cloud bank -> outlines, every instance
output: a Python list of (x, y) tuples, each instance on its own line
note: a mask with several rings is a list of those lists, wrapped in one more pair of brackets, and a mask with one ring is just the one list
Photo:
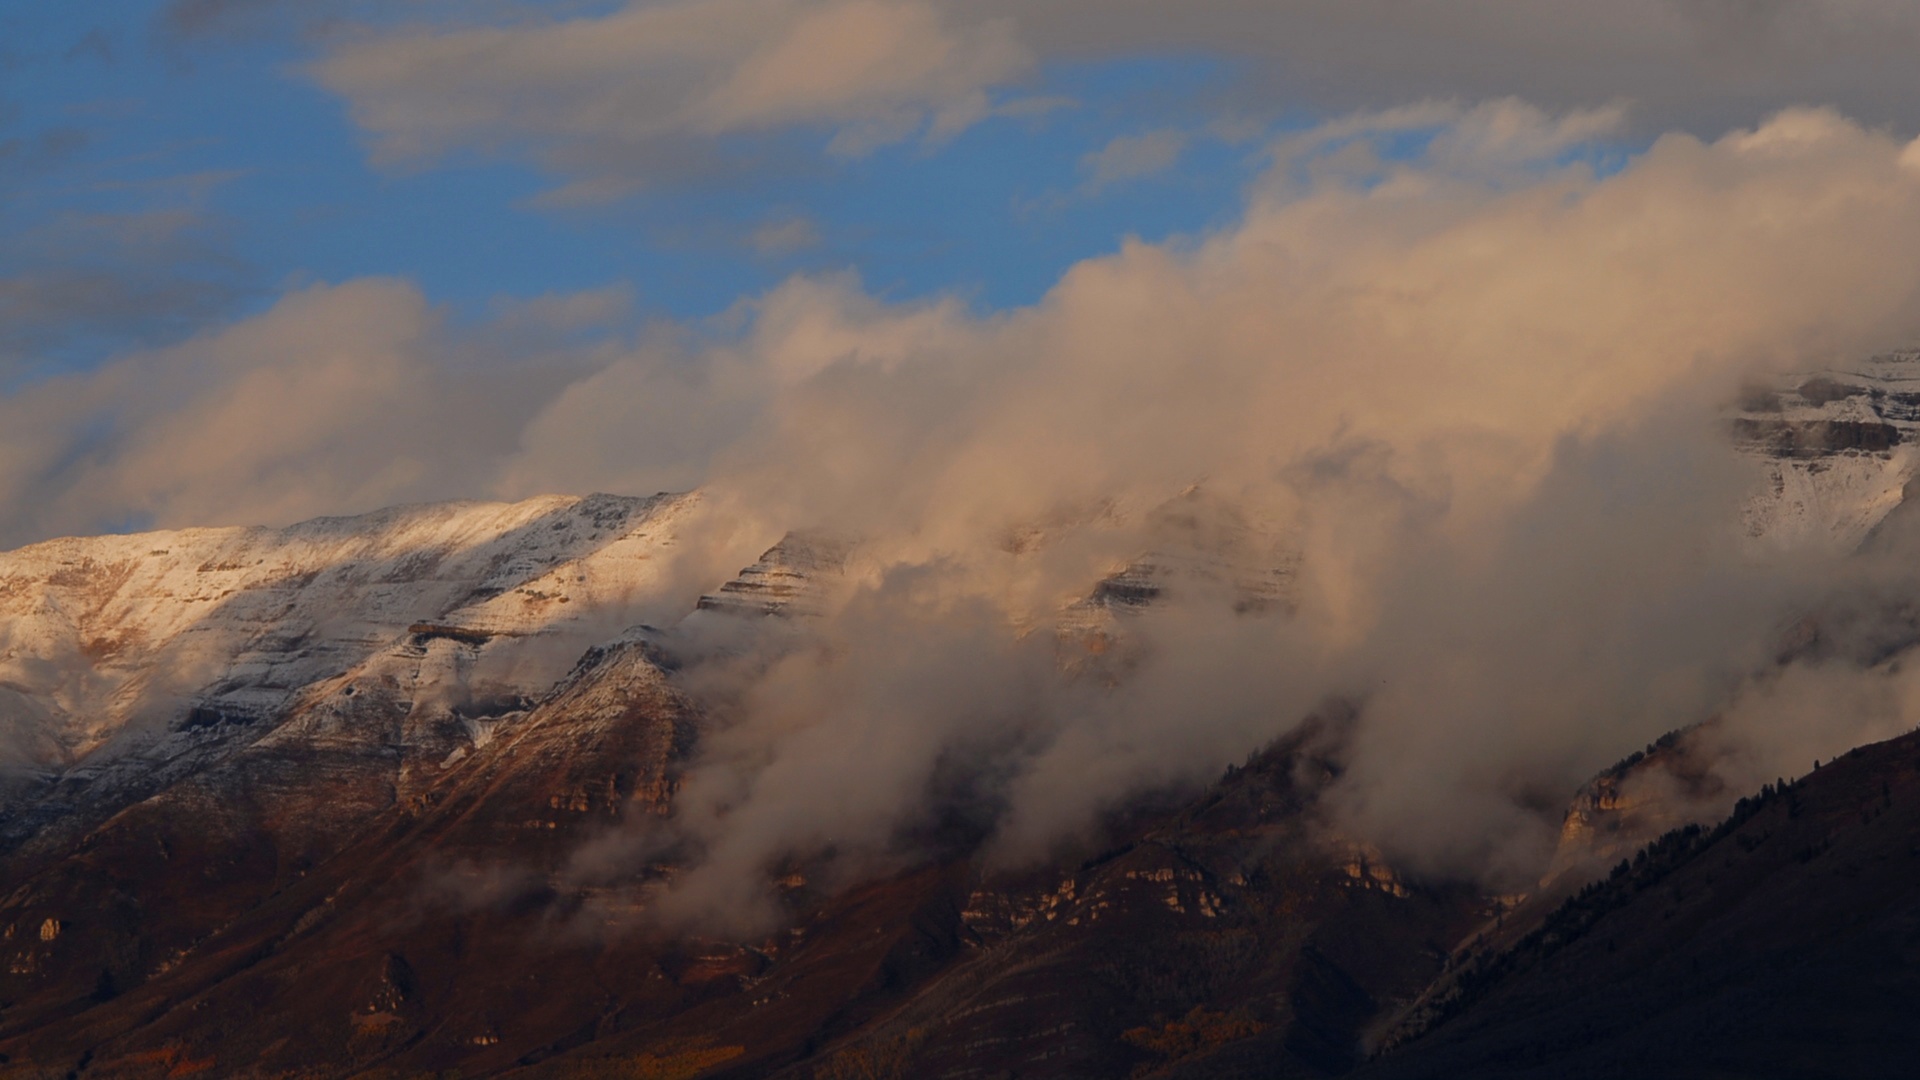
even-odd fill
[[(1920, 274), (1904, 253), (1920, 231), (1920, 154), (1825, 111), (1795, 111), (1710, 142), (1672, 134), (1615, 175), (1555, 163), (1601, 120), (1505, 104), (1360, 116), (1276, 149), (1277, 166), (1237, 227), (1187, 249), (1138, 244), (1074, 268), (1040, 306), (983, 321), (942, 307), (880, 308), (849, 289), (798, 282), (770, 299), (758, 348), (800, 377), (720, 459), (714, 485), (749, 511), (871, 538), (863, 581), (818, 652), (787, 655), (746, 699), (689, 788), (683, 823), (710, 861), (678, 884), (687, 911), (706, 911), (738, 889), (742, 867), (774, 865), (794, 852), (873, 852), (937, 814), (989, 811), (1001, 858), (1033, 857), (1132, 791), (1201, 780), (1331, 700), (1360, 707), (1343, 777), (1327, 805), (1334, 824), (1418, 870), (1515, 885), (1539, 870), (1570, 792), (1624, 749), (1716, 714), (1776, 653), (1785, 625), (1841, 580), (1825, 553), (1755, 552), (1732, 527), (1760, 476), (1725, 445), (1714, 415), (1746, 375), (1911, 340)], [(1138, 631), (1141, 658), (1115, 691), (1038, 675), (1032, 653), (1007, 644), (1022, 629), (1044, 626), (1101, 574), (1158, 545), (1142, 513), (1197, 482), (1299, 560), (1290, 618), (1250, 620), (1196, 588)], [(1860, 733), (1861, 716), (1802, 715), (1837, 742)], [(1413, 131), (1427, 140), (1419, 161), (1388, 160), (1377, 148)], [(956, 758), (982, 786), (942, 812)], [(1755, 728), (1755, 754), (1781, 749)]]
[[(847, 277), (798, 277), (709, 325), (595, 332), (621, 311), (618, 293), (525, 303), (480, 329), (450, 326), (405, 282), (368, 280), (296, 291), (266, 313), (176, 347), (30, 387), (4, 402), (0, 473), (14, 539), (136, 518), (159, 525), (281, 519), (430, 496), (705, 487), (710, 510), (765, 533), (824, 529), (862, 541), (832, 614), (762, 653), (712, 695), (716, 726), (688, 782), (667, 843), (692, 860), (665, 910), (710, 911), (758, 870), (812, 858), (851, 875), (887, 864), (907, 838), (965, 823), (1004, 861), (1040, 854), (1134, 791), (1203, 780), (1333, 699), (1360, 709), (1329, 819), (1420, 869), (1510, 883), (1537, 869), (1567, 794), (1620, 750), (1754, 696), (1785, 624), (1847, 580), (1828, 554), (1757, 551), (1739, 542), (1738, 512), (1760, 475), (1725, 446), (1714, 417), (1749, 372), (1857, 356), (1914, 338), (1920, 285), (1920, 149), (1828, 110), (1793, 110), (1711, 140), (1669, 133), (1620, 168), (1597, 175), (1577, 151), (1617, 115), (1545, 112), (1510, 101), (1359, 114), (1285, 141), (1235, 226), (1192, 242), (1136, 243), (1073, 267), (1038, 305), (982, 316), (951, 300), (889, 303)], [(1285, 561), (1288, 614), (1237, 614), (1221, 581), (1195, 572), (1136, 630), (1119, 681), (1061, 672), (1052, 626), (1102, 577), (1146, 550)]]

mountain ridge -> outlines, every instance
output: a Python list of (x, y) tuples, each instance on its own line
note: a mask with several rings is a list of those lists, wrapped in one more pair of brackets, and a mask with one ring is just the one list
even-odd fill
[[(771, 630), (782, 648), (804, 641), (866, 573), (859, 539), (790, 532), (728, 578), (686, 547), (703, 503), (698, 493), (424, 504), (294, 525), (58, 540), (0, 555), (0, 718), (10, 732), (54, 731), (39, 757), (0, 774), (0, 1076), (156, 1077), (190, 1071), (284, 1075), (654, 1075), (831, 1080), (854, 1076), (1179, 1077), (1417, 1075), (1422, 1063), (1502, 1054), (1515, 1029), (1475, 996), (1417, 1039), (1394, 1035), (1463, 978), (1525, 948), (1623, 854), (1741, 806), (1739, 784), (1714, 774), (1713, 725), (1677, 732), (1569, 794), (1556, 861), (1526, 898), (1404, 873), (1376, 849), (1335, 829), (1319, 801), (1340, 776), (1359, 705), (1331, 702), (1210, 783), (1142, 791), (1036, 865), (1010, 869), (985, 856), (978, 823), (933, 824), (918, 853), (850, 884), (800, 855), (766, 870), (777, 928), (728, 935), (661, 920), (655, 906), (699, 857), (674, 825), (680, 790), (714, 721), (693, 691), (711, 646)], [(1184, 598), (1226, 606), (1232, 618), (1290, 618), (1300, 556), (1203, 488), (1187, 488), (1141, 514), (1136, 555), (1089, 579), (1052, 616), (1059, 674), (1125, 693), (1134, 635)], [(1757, 541), (1897, 544), (1912, 463), (1902, 401), (1829, 375), (1791, 384), (1745, 412), (1779, 421), (1744, 447), (1781, 481), (1748, 508)], [(1779, 664), (1828, 649), (1889, 665), (1919, 640), (1852, 642), (1840, 613), (1788, 635)], [(1893, 430), (1880, 441), (1831, 437), (1836, 417)], [(1494, 995), (1534, 993), (1537, 964), (1497, 983)]]

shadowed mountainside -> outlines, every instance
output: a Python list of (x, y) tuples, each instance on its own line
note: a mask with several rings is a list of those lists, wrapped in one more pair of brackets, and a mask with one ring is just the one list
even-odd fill
[(641, 643), (597, 651), (513, 732), (477, 749), (425, 791), (382, 812), (332, 855), (289, 858), (288, 823), (248, 803), (215, 820), (187, 799), (143, 803), (92, 834), (73, 855), (15, 888), (0, 916), (9, 962), (0, 1043), (17, 1075), (168, 1076), (187, 1062), (224, 1073), (347, 1075), (378, 1068), (399, 1074), (653, 1075), (860, 1075), (860, 1063), (887, 1058), (891, 1075), (1176, 1075), (1205, 1061), (1210, 1075), (1271, 1075), (1260, 1062), (1289, 1061), (1289, 1075), (1328, 1076), (1351, 1068), (1365, 1027), (1437, 974), (1448, 944), (1489, 914), (1471, 891), (1411, 888), (1354, 846), (1328, 842), (1311, 817), (1312, 793), (1331, 767), (1314, 753), (1315, 725), (1235, 771), (1203, 798), (1114, 823), (1103, 855), (1010, 877), (987, 875), (960, 856), (834, 895), (815, 894), (798, 874), (787, 884), (791, 926), (756, 942), (664, 936), (631, 918), (648, 890), (644, 880), (614, 888), (568, 880), (567, 855), (614, 821), (663, 809), (692, 716)]
[(1920, 732), (1857, 750), (1793, 783), (1769, 786), (1716, 828), (1689, 827), (1669, 834), (1563, 905), (1507, 953), (1472, 957), (1438, 1026), (1362, 1071), (1368, 1078), (1511, 1077), (1907, 1077), (1920, 1047), (1920, 768)]
[[(1597, 777), (1573, 798), (1550, 878), (1526, 900), (1407, 878), (1322, 818), (1320, 794), (1340, 776), (1351, 710), (1334, 704), (1204, 789), (1148, 793), (1042, 865), (1009, 870), (988, 860), (980, 821), (939, 822), (903, 840), (899, 870), (848, 888), (801, 862), (773, 871), (783, 922), (749, 941), (706, 937), (658, 920), (652, 903), (694, 860), (662, 829), (706, 727), (676, 646), (768, 627), (803, 633), (851, 583), (857, 542), (791, 534), (728, 582), (687, 592), (679, 631), (629, 626), (637, 605), (659, 603), (691, 495), (415, 507), (276, 530), (216, 530), (45, 544), (0, 557), (0, 719), (8, 720), (0, 795), (0, 1077), (596, 1076), (807, 1080), (1671, 1075), (1894, 1076), (1912, 1045), (1913, 964), (1920, 958), (1920, 735), (1880, 745), (1745, 801), (1714, 771), (1711, 725), (1676, 735)], [(1734, 425), (1776, 470), (1776, 488), (1748, 510), (1758, 534), (1830, 529), (1842, 542), (1905, 543), (1909, 415), (1904, 354), (1854, 379), (1802, 380), (1757, 396), (1746, 411), (1794, 434)], [(1298, 558), (1198, 487), (1148, 514), (1150, 546), (1063, 609), (1054, 628), (1062, 674), (1123, 694), (1134, 635), (1172, 593), (1195, 587), (1247, 618), (1287, 618)], [(1916, 639), (1850, 630), (1905, 625), (1844, 610), (1814, 614), (1779, 662), (1838, 651), (1865, 665), (1897, 664)], [(1881, 446), (1827, 438), (1836, 416), (1897, 427)], [(1682, 825), (1600, 884), (1580, 886), (1673, 825)]]

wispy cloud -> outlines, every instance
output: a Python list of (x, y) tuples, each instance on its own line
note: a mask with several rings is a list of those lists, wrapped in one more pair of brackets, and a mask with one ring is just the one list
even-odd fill
[(770, 257), (788, 256), (820, 246), (824, 239), (819, 227), (810, 217), (794, 216), (765, 223), (754, 229), (749, 238), (750, 245), (760, 255)]
[(850, 156), (918, 135), (940, 139), (981, 120), (993, 110), (992, 90), (1030, 70), (1035, 58), (1015, 39), (1007, 22), (960, 18), (923, 0), (687, 0), (665, 5), (634, 3), (610, 15), (539, 21), (507, 27), (416, 28), (350, 40), (335, 47), (312, 68), (321, 83), (348, 99), (355, 120), (373, 137), (376, 157), (389, 163), (420, 162), (461, 147), (525, 150), (570, 181), (575, 199), (611, 196), (715, 157), (717, 144), (729, 138), (803, 126), (824, 132), (830, 153)]
[(1174, 167), (1187, 146), (1188, 138), (1185, 133), (1169, 128), (1136, 135), (1116, 137), (1103, 147), (1084, 156), (1081, 162), (1082, 170), (1088, 174), (1084, 190), (1089, 193), (1097, 193), (1114, 184), (1162, 173)]
[[(1629, 0), (1603, 5), (1496, 0), (1413, 7), (1387, 0), (1312, 0), (1282, 4), (1205, 0), (1173, 6), (1144, 0), (676, 0), (670, 3), (629, 3), (615, 11), (482, 22), (386, 25), (332, 37), (311, 73), (346, 100), (380, 161), (418, 166), (459, 150), (525, 156), (561, 179), (560, 203), (612, 198), (641, 187), (754, 160), (742, 144), (796, 129), (816, 131), (829, 155), (854, 156), (909, 138), (939, 140), (980, 121), (1054, 103), (1042, 85), (1035, 96), (1012, 96), (1013, 87), (1043, 79), (1048, 61), (1177, 53), (1262, 61), (1236, 67), (1229, 109), (1271, 116), (1284, 107), (1378, 109), (1420, 99), (1474, 100), (1513, 97), (1553, 109), (1594, 108), (1626, 100), (1645, 129), (1683, 127), (1707, 133), (1795, 103), (1830, 102), (1867, 119), (1920, 130), (1920, 76), (1904, 59), (1920, 48), (1920, 8), (1863, 0), (1787, 5), (1724, 4), (1697, 0)], [(1148, 133), (1095, 168), (1096, 185), (1163, 161), (1172, 146), (1168, 133)], [(215, 22), (257, 0), (177, 0), (175, 18), (191, 25)]]

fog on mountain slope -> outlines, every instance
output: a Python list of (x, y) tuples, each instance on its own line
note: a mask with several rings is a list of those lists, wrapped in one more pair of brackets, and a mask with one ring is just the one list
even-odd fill
[[(767, 300), (750, 343), (786, 390), (722, 462), (709, 490), (737, 512), (863, 537), (854, 598), (815, 630), (828, 647), (784, 657), (689, 779), (685, 826), (712, 846), (715, 874), (682, 882), (695, 907), (736, 892), (739, 871), (798, 850), (884, 850), (900, 824), (933, 812), (956, 761), (985, 788), (966, 797), (997, 808), (996, 852), (1014, 861), (1040, 854), (1133, 791), (1202, 779), (1335, 698), (1361, 707), (1348, 772), (1329, 805), (1335, 822), (1414, 870), (1524, 885), (1544, 866), (1566, 799), (1595, 770), (1665, 731), (1784, 698), (1763, 678), (1789, 626), (1833, 592), (1862, 586), (1844, 551), (1897, 497), (1908, 453), (1824, 459), (1819, 477), (1734, 449), (1723, 409), (1770, 372), (1842, 369), (1913, 337), (1917, 277), (1904, 249), (1920, 224), (1920, 153), (1823, 112), (1795, 112), (1710, 143), (1672, 135), (1612, 176), (1556, 162), (1592, 125), (1502, 105), (1367, 116), (1287, 143), (1240, 226), (1187, 248), (1137, 245), (1074, 269), (1039, 307), (984, 321), (942, 306), (891, 310), (839, 284), (796, 283)], [(1155, 548), (1149, 514), (1196, 481), (1296, 564), (1287, 618), (1256, 618), (1175, 588), (1136, 633), (1140, 658), (1114, 691), (1039, 679), (1007, 633), (1048, 623), (1108, 575)], [(1762, 511), (1772, 543), (1753, 543), (1754, 509), (1776, 483), (1822, 482), (1858, 472), (1823, 508)], [(1799, 716), (1836, 748), (1898, 720), (1876, 714)], [(1807, 744), (1757, 723), (1750, 765), (1790, 771)], [(1427, 137), (1425, 156), (1408, 164), (1371, 155), (1377, 139)], [(1831, 511), (1845, 520), (1818, 544), (1788, 525)]]
[[(1920, 150), (1825, 111), (1793, 111), (1710, 142), (1675, 134), (1602, 176), (1577, 151), (1613, 114), (1552, 116), (1504, 102), (1363, 114), (1284, 141), (1237, 225), (1193, 242), (1138, 243), (1074, 267), (1038, 306), (984, 317), (951, 302), (888, 304), (845, 278), (797, 278), (752, 304), (735, 329), (647, 340), (582, 377), (558, 376), (514, 438), (402, 405), (460, 374), (436, 366), (432, 326), (412, 323), (360, 354), (295, 353), (303, 379), (368, 390), (318, 400), (302, 468), (348, 475), (381, 433), (395, 433), (516, 496), (532, 485), (655, 491), (663, 475), (699, 480), (704, 521), (755, 550), (729, 558), (728, 574), (791, 531), (852, 541), (841, 582), (784, 631), (708, 618), (685, 678), (708, 694), (711, 727), (678, 799), (673, 832), (699, 859), (663, 904), (692, 913), (750, 901), (766, 870), (791, 859), (834, 859), (852, 876), (901, 857), (901, 837), (945, 816), (984, 821), (997, 859), (1028, 860), (1138, 791), (1206, 779), (1334, 699), (1360, 710), (1343, 780), (1328, 797), (1330, 821), (1414, 870), (1524, 883), (1544, 865), (1566, 797), (1621, 751), (1739, 703), (1744, 716), (1786, 707), (1792, 722), (1755, 723), (1752, 754), (1771, 763), (1771, 733), (1815, 720), (1789, 707), (1788, 680), (1758, 681), (1794, 619), (1882, 572), (1829, 543), (1752, 543), (1750, 500), (1810, 477), (1736, 451), (1720, 412), (1757, 375), (1847, 365), (1913, 339), (1920, 293)], [(48, 449), (11, 447), (0, 476), (8, 495), (79, 518), (143, 489), (161, 523), (292, 505), (270, 486), (289, 445), (221, 445), (218, 469), (185, 453), (175, 424), (129, 409), (132, 422), (77, 475), (38, 468)], [(391, 285), (317, 288), (230, 332), (260, 350), (370, 309), (394, 319)], [(1112, 660), (1063, 668), (1056, 626), (1153, 579), (1147, 567), (1176, 567)], [(8, 419), (116, 400), (196, 362), (191, 347), (7, 402)], [(309, 382), (231, 375), (233, 341), (202, 342), (217, 358), (187, 413), (290, 410)], [(1890, 458), (1873, 457), (1844, 503), (1852, 536), (1891, 503)], [(383, 472), (382, 497), (427, 494), (454, 472)], [(397, 349), (414, 380), (390, 393), (363, 379), (393, 360)], [(674, 595), (745, 596), (716, 572)], [(1265, 576), (1278, 603), (1244, 605), (1243, 575)], [(1861, 665), (1850, 660), (1824, 673), (1851, 682)]]

